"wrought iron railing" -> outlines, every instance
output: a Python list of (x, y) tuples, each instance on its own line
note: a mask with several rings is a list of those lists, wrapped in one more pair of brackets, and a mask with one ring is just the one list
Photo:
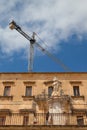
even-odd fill
[(49, 113), (51, 114), (43, 113), (28, 113), (24, 112), (26, 113), (11, 113), (7, 114), (7, 112), (5, 116), (5, 114), (0, 114), (0, 126), (13, 125), (11, 126), (15, 125), (14, 126), (16, 125), (21, 126), (25, 125), (23, 126), (36, 125), (53, 125), (64, 126), (68, 126), (72, 125), (70, 126), (77, 125), (86, 126), (87, 124), (87, 118), (85, 114), (84, 115), (76, 116), (76, 114), (65, 113), (61, 114), (63, 113), (53, 113), (55, 114)]

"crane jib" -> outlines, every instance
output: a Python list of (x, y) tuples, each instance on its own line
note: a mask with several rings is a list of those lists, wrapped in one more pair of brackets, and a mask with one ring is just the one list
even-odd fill
[(13, 21), (9, 24), (9, 28), (12, 30), (15, 29), (21, 34), (28, 40), (30, 41), (30, 50), (29, 61), (28, 65), (29, 63), (28, 68), (28, 70), (31, 72), (33, 69), (33, 59), (34, 53), (33, 55), (34, 51), (34, 46), (33, 46), (35, 42), (36, 47), (37, 45), (39, 49), (47, 55), (53, 60), (57, 63), (66, 71), (71, 72), (69, 68), (66, 66), (57, 58), (46, 49), (44, 47), (37, 43), (35, 39), (36, 34), (34, 31), (32, 36), (33, 37), (31, 37), (24, 32), (19, 25), (17, 25), (15, 21)]

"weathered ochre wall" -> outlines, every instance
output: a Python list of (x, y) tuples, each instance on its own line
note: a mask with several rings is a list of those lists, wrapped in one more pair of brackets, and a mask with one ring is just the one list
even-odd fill
[[(32, 86), (32, 95), (36, 95), (41, 94), (44, 89), (46, 90), (46, 93), (48, 93), (48, 87), (53, 84), (47, 81), (52, 81), (55, 76), (62, 82), (62, 86), (65, 94), (68, 95), (73, 96), (73, 85), (79, 85), (80, 89), (80, 95), (85, 97), (85, 102), (87, 102), (87, 73), (0, 73), (0, 96), (2, 96), (4, 91), (4, 87), (7, 85), (8, 87), (9, 85), (11, 86), (11, 90), (10, 94), (13, 96), (13, 100), (8, 100), (5, 98), (0, 98), (0, 108), (9, 108), (13, 110), (14, 111), (16, 111), (21, 108), (21, 105), (19, 104), (27, 105), (29, 103), (30, 107), (32, 103), (32, 101), (27, 101), (23, 100), (23, 96), (25, 95), (26, 85)], [(26, 81), (31, 81), (31, 83), (25, 84)], [(80, 100), (80, 102), (84, 103), (83, 100)], [(33, 80), (36, 83), (32, 83)], [(8, 82), (10, 81), (14, 83), (12, 83)], [(46, 85), (45, 82), (48, 82)], [(74, 83), (71, 83), (72, 82)]]
[[(78, 107), (80, 109), (87, 109), (86, 102), (87, 104), (87, 73), (0, 73), (0, 109), (10, 109), (13, 113), (19, 112), (20, 109), (27, 109), (27, 107), (28, 105), (28, 108), (33, 109), (32, 104), (33, 104), (33, 100), (32, 99), (28, 100), (23, 98), (24, 95), (25, 97), (26, 86), (32, 86), (32, 95), (35, 96), (42, 93), (44, 89), (48, 94), (48, 87), (52, 85), (53, 78), (56, 77), (62, 82), (62, 87), (64, 91), (64, 94), (67, 95), (73, 96), (73, 85), (78, 85), (80, 89), (80, 96), (84, 96), (84, 100), (83, 98), (79, 99), (78, 104), (78, 105), (74, 107)], [(6, 86), (11, 86), (11, 90), (10, 95), (13, 96), (13, 99), (2, 97), (3, 95), (5, 85)], [(37, 108), (38, 111), (36, 112), (43, 112)], [(60, 126), (59, 128), (56, 127), (54, 128), (60, 130)], [(26, 127), (26, 129), (31, 129), (30, 127)], [(44, 127), (40, 127), (38, 128), (44, 129)], [(62, 127), (61, 129), (64, 130), (66, 129)], [(49, 129), (49, 127), (46, 127), (46, 129)], [(70, 129), (74, 129), (74, 128), (71, 127)], [(4, 128), (7, 129), (8, 129), (8, 127)], [(75, 129), (78, 129), (77, 126)], [(17, 128), (20, 129), (21, 127)], [(74, 101), (77, 102), (77, 101), (78, 100)], [(13, 127), (10, 128), (13, 129)], [(37, 129), (37, 127), (34, 128)], [(86, 129), (87, 129), (87, 128), (83, 128)], [(67, 128), (68, 129), (69, 129), (68, 127)], [(34, 129), (33, 127), (32, 129)], [(52, 127), (51, 129), (53, 129)], [(43, 106), (42, 107), (43, 109)]]

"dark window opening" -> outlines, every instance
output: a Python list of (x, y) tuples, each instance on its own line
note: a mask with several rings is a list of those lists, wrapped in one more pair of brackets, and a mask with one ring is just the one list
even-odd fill
[(84, 121), (83, 116), (77, 116), (77, 125), (82, 126), (80, 125), (84, 125)]
[(25, 96), (32, 96), (32, 86), (26, 86), (26, 91)]
[(10, 96), (10, 88), (12, 87), (8, 86), (5, 86), (4, 91), (4, 96)]
[(48, 88), (48, 96), (50, 97), (51, 96), (53, 91), (53, 87), (51, 86), (49, 87)]
[(23, 125), (28, 125), (29, 119), (29, 117), (28, 116), (24, 116), (23, 119)]
[(75, 96), (80, 96), (79, 87), (80, 86), (73, 86), (74, 97)]
[(5, 117), (0, 117), (0, 125), (5, 125)]

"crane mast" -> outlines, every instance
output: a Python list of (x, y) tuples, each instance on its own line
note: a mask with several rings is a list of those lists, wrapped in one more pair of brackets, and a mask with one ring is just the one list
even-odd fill
[(12, 21), (9, 25), (10, 29), (13, 29), (11, 30), (15, 29), (21, 34), (28, 40), (29, 40), (30, 44), (29, 47), (30, 45), (30, 52), (29, 50), (30, 53), (28, 55), (28, 71), (31, 72), (32, 72), (33, 68), (33, 64), (34, 54), (34, 43), (36, 42), (35, 37), (35, 33), (33, 33), (32, 37), (31, 37), (24, 32), (19, 25), (17, 25), (15, 21)]
[(28, 61), (28, 71), (31, 72), (33, 71), (33, 66), (34, 54), (34, 44), (35, 42), (32, 38), (30, 41), (30, 47), (29, 51), (30, 49), (30, 54), (28, 56), (29, 60)]

